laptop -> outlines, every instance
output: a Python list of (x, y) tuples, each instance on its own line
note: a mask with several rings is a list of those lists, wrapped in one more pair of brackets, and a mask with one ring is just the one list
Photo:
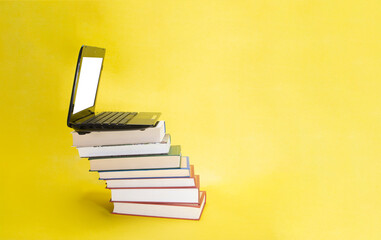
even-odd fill
[(103, 67), (105, 52), (104, 48), (93, 47), (84, 45), (80, 48), (75, 74), (67, 121), (68, 126), (80, 132), (109, 130), (145, 128), (148, 127), (155, 126), (161, 113), (157, 112), (112, 112), (108, 111), (104, 112), (96, 113), (95, 108), (100, 78)]

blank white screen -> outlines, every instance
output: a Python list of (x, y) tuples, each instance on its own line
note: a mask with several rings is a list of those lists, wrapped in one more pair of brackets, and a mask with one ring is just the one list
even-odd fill
[(77, 82), (77, 91), (74, 106), (73, 114), (81, 111), (94, 105), (99, 78), (102, 65), (103, 58), (87, 57), (82, 57), (82, 63), (79, 75), (79, 78)]

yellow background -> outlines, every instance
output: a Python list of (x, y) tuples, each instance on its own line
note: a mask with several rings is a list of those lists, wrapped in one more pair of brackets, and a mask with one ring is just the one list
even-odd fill
[[(381, 239), (381, 232), (380, 96), (381, 90), (381, 9), (379, 1), (187, 1), (118, 1), (0, 2), (1, 161), (0, 239), (294, 239)], [(78, 158), (78, 152), (72, 147), (71, 130), (65, 125), (78, 52), (82, 44), (107, 48), (97, 110), (161, 111), (174, 144), (181, 144), (184, 155), (188, 155), (201, 179), (202, 189), (207, 191), (207, 205), (200, 221), (175, 220), (111, 215), (110, 193), (95, 173), (89, 173), (88, 160)]]

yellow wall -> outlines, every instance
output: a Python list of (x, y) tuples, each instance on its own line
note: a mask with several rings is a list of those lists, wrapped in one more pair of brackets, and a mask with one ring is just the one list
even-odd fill
[[(0, 2), (0, 34), (1, 158), (0, 239), (278, 239), (347, 239), (381, 239), (380, 151), (381, 35), (380, 1), (185, 1), (148, 1), (118, 1)], [(97, 110), (160, 111), (175, 144), (182, 144), (184, 155), (189, 155), (197, 173), (201, 175), (201, 186), (208, 194), (207, 206), (200, 222), (111, 215), (110, 195), (95, 173), (89, 173), (87, 160), (79, 159), (77, 151), (71, 147), (71, 130), (65, 125), (78, 50), (83, 43), (107, 48)]]

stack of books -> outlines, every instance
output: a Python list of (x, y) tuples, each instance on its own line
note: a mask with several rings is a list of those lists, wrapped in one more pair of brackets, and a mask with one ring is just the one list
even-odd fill
[(181, 145), (171, 145), (171, 137), (166, 132), (165, 121), (159, 121), (155, 126), (142, 129), (86, 132), (72, 132), (73, 138), (73, 145), (77, 148), (81, 158), (88, 158), (90, 163), (90, 171), (98, 171), (100, 180), (106, 181), (106, 188), (111, 190), (111, 201), (114, 205), (113, 214), (120, 214), (198, 220), (201, 215), (206, 202), (206, 191), (200, 191), (200, 176), (194, 174), (194, 167), (190, 164), (189, 157), (181, 155)]

